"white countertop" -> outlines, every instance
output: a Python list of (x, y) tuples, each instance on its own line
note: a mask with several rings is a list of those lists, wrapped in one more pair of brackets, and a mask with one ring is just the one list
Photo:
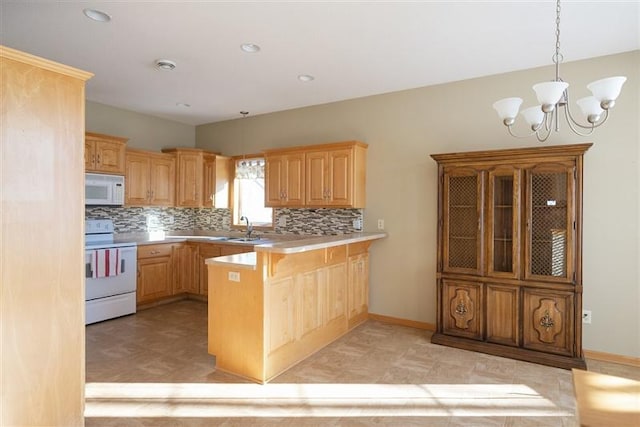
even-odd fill
[(257, 252), (269, 252), (283, 254), (291, 254), (361, 242), (385, 238), (387, 233), (353, 233), (352, 234), (325, 236), (311, 236), (298, 240), (275, 243), (267, 243), (254, 246), (255, 252), (244, 253), (235, 255), (217, 257), (208, 259), (204, 262), (209, 265), (218, 265), (228, 267), (234, 267), (242, 269), (256, 269)]

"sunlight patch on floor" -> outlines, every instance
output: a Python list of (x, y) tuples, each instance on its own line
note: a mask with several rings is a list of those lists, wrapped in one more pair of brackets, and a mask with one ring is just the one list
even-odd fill
[(86, 383), (86, 396), (85, 417), (291, 417), (436, 416), (491, 416), (558, 417), (573, 416), (573, 413), (557, 406), (528, 386), (520, 384), (265, 384), (191, 383)]

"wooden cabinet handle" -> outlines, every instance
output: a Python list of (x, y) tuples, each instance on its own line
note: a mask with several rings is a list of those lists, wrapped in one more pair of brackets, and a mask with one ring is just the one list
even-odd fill
[(97, 163), (99, 164), (101, 162), (99, 153), (97, 156)]

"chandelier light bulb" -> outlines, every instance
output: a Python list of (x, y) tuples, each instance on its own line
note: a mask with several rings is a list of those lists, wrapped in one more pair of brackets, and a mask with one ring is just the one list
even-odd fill
[(575, 101), (580, 108), (584, 116), (589, 123), (595, 123), (599, 120), (601, 115), (604, 111), (600, 104), (602, 104), (593, 96), (588, 96)]
[(513, 97), (499, 100), (493, 104), (493, 108), (495, 109), (505, 125), (509, 126), (514, 123), (516, 117), (518, 113), (520, 107), (523, 101), (521, 98)]
[(520, 113), (523, 117), (532, 130), (536, 130), (540, 127), (543, 122), (544, 118), (544, 113), (541, 105), (538, 105), (525, 109)]
[(620, 94), (622, 86), (626, 82), (627, 78), (623, 76), (616, 76), (595, 81), (587, 85), (587, 87), (598, 101), (603, 109), (607, 109), (613, 107), (617, 98)]

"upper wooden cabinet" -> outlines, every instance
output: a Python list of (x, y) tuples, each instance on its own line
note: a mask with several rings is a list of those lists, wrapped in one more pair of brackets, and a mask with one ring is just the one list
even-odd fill
[(163, 153), (170, 153), (176, 156), (177, 169), (176, 180), (176, 207), (208, 207), (225, 208), (229, 206), (229, 193), (228, 188), (230, 177), (230, 159), (216, 154), (199, 149), (183, 148), (162, 149)]
[(125, 205), (130, 206), (173, 206), (175, 198), (175, 159), (173, 155), (128, 149), (126, 153), (125, 198)]
[(432, 342), (566, 368), (585, 368), (581, 344), (582, 282), (582, 174), (583, 156), (591, 144), (432, 155), (438, 163), (439, 175), (438, 219), (437, 329)]
[(292, 207), (330, 207), (365, 208), (366, 174), (366, 144), (354, 141), (336, 143), (265, 151), (266, 167), (266, 206), (277, 207), (285, 206)]
[(222, 156), (211, 153), (205, 153), (203, 156), (203, 176), (202, 207), (229, 208), (231, 169), (232, 161), (229, 157)]
[(125, 175), (125, 151), (127, 138), (118, 137), (94, 133), (85, 132), (85, 172), (92, 172)]
[(288, 206), (292, 207), (304, 205), (304, 153), (289, 153), (285, 154), (265, 155), (265, 180), (266, 184), (265, 201), (265, 206), (274, 207), (284, 207)]

